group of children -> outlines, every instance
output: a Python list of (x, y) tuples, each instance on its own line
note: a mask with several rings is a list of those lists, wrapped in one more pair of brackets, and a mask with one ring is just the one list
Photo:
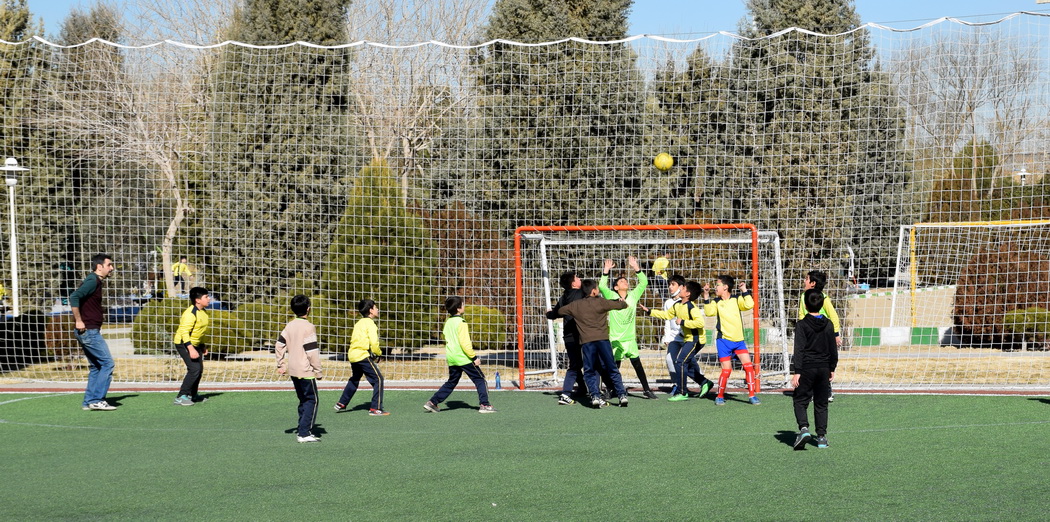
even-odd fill
[[(650, 280), (632, 255), (627, 261), (639, 281), (631, 291), (626, 277), (617, 277), (609, 288), (609, 272), (615, 265), (611, 259), (605, 259), (601, 281), (581, 280), (575, 272), (563, 273), (560, 282), (565, 292), (554, 309), (547, 311), (548, 319), (563, 318), (564, 339), (570, 362), (557, 403), (572, 404), (573, 384), (583, 386), (592, 406), (600, 409), (608, 405), (600, 390), (602, 381), (617, 398), (619, 407), (627, 407), (629, 399), (618, 367), (624, 358), (630, 360), (642, 384), (644, 398), (655, 399), (640, 360), (635, 324), (637, 308), (665, 322), (663, 339), (672, 385), (669, 402), (689, 400), (688, 380), (700, 385), (700, 398), (716, 389), (715, 405), (725, 405), (725, 391), (735, 357), (743, 367), (750, 404), (758, 405), (756, 369), (745, 342), (741, 312), (754, 308), (754, 299), (745, 282), (736, 283), (731, 275), (718, 275), (712, 297), (711, 286), (662, 273), (668, 262), (660, 257), (652, 267), (666, 298), (662, 309), (650, 309), (639, 303)], [(833, 398), (830, 384), (836, 367), (840, 325), (837, 313), (823, 290), (827, 276), (815, 270), (805, 277), (805, 292), (801, 296), (792, 367), (793, 405), (800, 432), (793, 446), (801, 450), (811, 438), (807, 416), (808, 404), (814, 402), (817, 447), (827, 447), (827, 407)], [(297, 441), (304, 443), (320, 441), (312, 432), (318, 409), (317, 381), (323, 377), (316, 331), (308, 318), (312, 304), (304, 294), (292, 297), (290, 307), (295, 316), (281, 332), (275, 345), (278, 374), (289, 376), (299, 399)], [(464, 303), (461, 297), (449, 297), (444, 304), (449, 316), (443, 327), (449, 378), (422, 407), (427, 412), (441, 412), (440, 406), (454, 390), (465, 372), (475, 386), (480, 400), (479, 413), (496, 413), (489, 401), (486, 378), (474, 353), (467, 324), (463, 319)], [(369, 416), (389, 416), (383, 405), (384, 380), (377, 364), (382, 354), (376, 322), (381, 310), (372, 299), (363, 299), (357, 307), (362, 317), (354, 326), (348, 353), (352, 373), (334, 409), (344, 412), (364, 376), (372, 388)], [(210, 321), (205, 310), (211, 301), (207, 288), (195, 287), (189, 290), (190, 306), (183, 312), (174, 339), (175, 347), (188, 369), (174, 404), (187, 407), (207, 399), (198, 395), (203, 359), (208, 351), (199, 343)], [(716, 317), (716, 347), (721, 370), (717, 384), (704, 376), (696, 359), (706, 340), (704, 317)]]

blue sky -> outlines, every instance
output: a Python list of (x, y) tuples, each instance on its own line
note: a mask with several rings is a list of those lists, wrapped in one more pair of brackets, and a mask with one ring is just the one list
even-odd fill
[[(736, 32), (737, 23), (745, 15), (744, 0), (635, 0), (631, 18), (630, 33), (635, 34), (658, 34), (683, 38), (696, 37), (719, 31)], [(912, 27), (943, 16), (950, 16), (975, 21), (985, 21), (1001, 17), (1002, 14), (1020, 11), (1037, 11), (1050, 13), (1050, 4), (1038, 4), (1033, 0), (856, 0), (856, 7), (863, 21), (880, 23), (894, 27)], [(54, 35), (71, 9), (76, 6), (90, 7), (97, 0), (27, 0), (34, 17), (43, 17), (47, 34)]]

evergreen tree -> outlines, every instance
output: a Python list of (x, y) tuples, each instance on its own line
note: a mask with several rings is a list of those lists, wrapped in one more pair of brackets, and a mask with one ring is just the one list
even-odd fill
[[(490, 213), (505, 221), (507, 230), (524, 224), (606, 224), (664, 220), (660, 204), (650, 210), (646, 204), (654, 199), (648, 167), (650, 159), (643, 157), (642, 82), (633, 51), (625, 44), (582, 44), (570, 41), (536, 48), (500, 43), (484, 48), (479, 58), (480, 126), (476, 149), (476, 179), (463, 178), (462, 185), (476, 187), (462, 197), (482, 213)], [(533, 42), (558, 40), (570, 35), (597, 40), (608, 40), (625, 37), (630, 0), (504, 0), (496, 4), (483, 38)]]
[[(0, 0), (0, 39), (10, 42), (26, 42), (0, 46), (0, 95), (4, 101), (0, 108), (0, 147), (6, 156), (13, 157), (30, 170), (13, 173), (18, 180), (15, 189), (15, 224), (18, 240), (19, 298), (22, 311), (48, 309), (61, 292), (56, 262), (61, 258), (65, 237), (71, 232), (72, 220), (68, 210), (73, 202), (73, 193), (62, 171), (56, 167), (52, 154), (54, 150), (54, 135), (41, 120), (47, 69), (51, 56), (49, 48), (29, 41), (32, 36), (44, 34), (41, 25), (34, 22), (25, 0)], [(7, 247), (10, 237), (10, 228), (5, 217), (1, 229), (3, 243), (0, 275), (10, 296), (13, 289), (8, 276), (11, 272), (11, 253)], [(9, 211), (5, 189), (1, 209), (6, 217)]]
[[(857, 29), (861, 23), (850, 0), (749, 0), (750, 22), (743, 27), (744, 36), (756, 39), (737, 42), (732, 49), (733, 67), (728, 134), (734, 137), (735, 160), (726, 181), (728, 195), (741, 210), (740, 219), (758, 224), (759, 228), (777, 230), (784, 239), (787, 281), (800, 280), (805, 272), (818, 267), (838, 274), (850, 246), (865, 254), (863, 277), (887, 276), (892, 270), (890, 239), (896, 235), (897, 225), (905, 220), (896, 196), (872, 197), (866, 191), (882, 191), (887, 184), (906, 180), (901, 119), (890, 92), (886, 92), (886, 76), (874, 70), (867, 31)], [(792, 26), (835, 36), (816, 36), (797, 31), (775, 36), (767, 36)]]
[[(210, 267), (214, 286), (230, 300), (244, 303), (272, 293), (298, 274), (316, 284), (331, 230), (345, 206), (344, 185), (354, 160), (348, 124), (350, 113), (348, 92), (349, 53), (347, 49), (319, 49), (300, 45), (261, 49), (236, 45), (226, 47), (212, 77), (210, 147), (211, 159), (207, 183), (211, 196), (203, 242), (209, 253), (203, 261)], [(233, 38), (252, 45), (287, 44), (298, 40), (320, 45), (345, 44), (345, 0), (248, 0), (234, 19)]]
[(357, 176), (343, 215), (333, 233), (324, 266), (321, 292), (334, 308), (355, 311), (360, 299), (371, 298), (380, 304), (386, 325), (383, 329), (384, 343), (399, 348), (419, 346), (434, 334), (440, 296), (434, 296), (433, 249), (422, 219), (412, 213), (404, 206), (398, 185), (391, 169), (382, 162), (363, 168)]

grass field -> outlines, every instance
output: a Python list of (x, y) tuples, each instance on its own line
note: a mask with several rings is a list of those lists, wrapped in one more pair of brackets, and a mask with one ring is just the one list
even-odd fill
[(80, 411), (81, 394), (0, 394), (1, 469), (6, 480), (0, 488), (0, 520), (72, 519), (401, 520), (793, 520), (978, 519), (1045, 520), (1050, 510), (1050, 400), (1036, 397), (966, 396), (839, 395), (831, 407), (830, 448), (791, 451), (795, 427), (788, 396), (767, 394), (757, 408), (735, 399), (723, 408), (701, 398), (679, 403), (633, 399), (628, 408), (592, 409), (578, 405), (557, 407), (552, 395), (538, 392), (494, 392), (495, 415), (478, 415), (474, 390), (460, 388), (438, 415), (422, 412), (430, 391), (389, 391), (385, 402), (391, 417), (368, 417), (365, 400), (371, 391), (362, 389), (349, 412), (332, 412), (338, 391), (321, 391), (320, 444), (295, 443), (295, 392), (215, 392), (207, 403), (188, 408), (171, 406), (172, 393), (110, 393), (110, 400), (122, 406), (115, 412)]

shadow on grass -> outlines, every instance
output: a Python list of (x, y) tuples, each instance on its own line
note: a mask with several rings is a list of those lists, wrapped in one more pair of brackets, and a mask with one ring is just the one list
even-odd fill
[[(327, 434), (327, 432), (324, 427), (320, 424), (315, 424), (313, 428), (309, 431), (314, 435), (318, 437)], [(295, 434), (299, 431), (297, 426), (289, 429), (284, 430), (284, 433), (289, 434)]]
[(789, 447), (793, 447), (796, 438), (798, 434), (797, 432), (784, 430), (779, 430), (774, 436), (775, 439)]
[(125, 399), (134, 398), (138, 397), (138, 394), (125, 394), (127, 395), (107, 396), (105, 399), (110, 405), (115, 406), (122, 406), (121, 402)]
[(1050, 398), (1044, 398), (1040, 397), (1038, 398), (1029, 398), (1028, 400), (1032, 401), (1036, 401), (1045, 404), (1050, 404)]

